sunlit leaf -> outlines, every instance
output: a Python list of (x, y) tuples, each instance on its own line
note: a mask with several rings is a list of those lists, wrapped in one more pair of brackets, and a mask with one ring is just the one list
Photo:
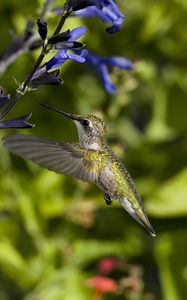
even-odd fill
[(186, 186), (187, 178), (187, 168), (185, 168), (178, 174), (160, 186), (147, 200), (147, 208), (151, 215), (157, 216), (160, 217), (169, 217), (186, 216), (187, 214), (187, 184)]

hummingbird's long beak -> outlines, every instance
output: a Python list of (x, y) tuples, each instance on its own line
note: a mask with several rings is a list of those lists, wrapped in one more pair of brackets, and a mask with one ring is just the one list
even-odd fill
[(79, 120), (78, 116), (71, 114), (68, 113), (53, 107), (45, 104), (40, 104), (44, 107), (50, 109), (64, 115), (69, 118), (73, 120), (75, 120), (79, 121)]

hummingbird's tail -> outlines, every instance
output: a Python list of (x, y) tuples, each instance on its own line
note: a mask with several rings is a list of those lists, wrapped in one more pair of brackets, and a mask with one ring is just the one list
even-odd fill
[(153, 238), (154, 236), (155, 238), (156, 234), (151, 224), (150, 223), (146, 214), (142, 207), (140, 206), (135, 209), (131, 203), (127, 198), (123, 197), (119, 199), (122, 205), (129, 214), (140, 224), (147, 229), (149, 233), (150, 233)]

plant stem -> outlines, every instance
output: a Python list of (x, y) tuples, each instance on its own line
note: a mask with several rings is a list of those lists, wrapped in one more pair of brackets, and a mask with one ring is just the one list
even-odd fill
[(45, 56), (45, 55), (44, 51), (42, 51), (35, 63), (32, 70), (31, 71), (26, 78), (22, 85), (21, 92), (23, 94), (24, 94), (27, 88), (29, 83), (36, 71), (38, 67), (39, 67)]
[(62, 16), (60, 21), (54, 32), (52, 36), (53, 36), (59, 33), (61, 30), (65, 22), (67, 17), (68, 17), (68, 14), (66, 14)]

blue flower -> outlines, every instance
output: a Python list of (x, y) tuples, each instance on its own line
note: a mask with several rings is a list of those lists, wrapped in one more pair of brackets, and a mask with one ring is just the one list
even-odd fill
[(133, 65), (131, 61), (125, 58), (118, 56), (104, 57), (100, 57), (88, 52), (87, 56), (86, 57), (86, 62), (91, 65), (95, 67), (97, 71), (105, 89), (108, 93), (112, 94), (116, 91), (116, 87), (112, 82), (110, 78), (110, 77), (107, 65), (108, 66), (117, 67), (121, 69), (130, 70), (133, 68)]
[[(27, 122), (30, 118), (32, 114), (28, 114), (30, 115), (25, 115), (25, 116), (9, 120), (7, 120), (0, 122), (0, 128), (30, 128), (34, 126)], [(1, 87), (0, 90), (0, 108), (1, 108), (6, 104), (10, 97), (10, 95), (5, 95)]]
[(4, 106), (9, 99), (10, 97), (10, 95), (4, 95), (3, 89), (1, 87), (0, 90), (0, 108)]
[(83, 35), (86, 33), (86, 26), (80, 26), (78, 27), (77, 27), (70, 31), (70, 38), (67, 40), (70, 42), (76, 41), (78, 39)]
[(28, 122), (28, 121), (30, 118), (32, 114), (28, 114), (30, 115), (25, 115), (25, 116), (9, 120), (7, 120), (0, 122), (0, 128), (31, 128), (35, 126), (29, 123)]
[(74, 15), (81, 17), (90, 17), (95, 16), (99, 17), (102, 21), (113, 24), (112, 26), (106, 29), (107, 32), (112, 33), (118, 32), (123, 21), (125, 17), (124, 16), (120, 11), (115, 1), (116, 0), (94, 0), (93, 3), (89, 4), (89, 6), (82, 8), (79, 10), (74, 11)]
[(61, 49), (51, 60), (46, 63), (46, 69), (47, 71), (54, 68), (61, 66), (66, 60), (73, 60), (81, 63), (85, 62), (85, 57), (87, 54), (87, 50), (82, 50), (80, 54), (80, 55), (75, 54), (71, 53), (68, 53), (68, 49)]
[(74, 48), (74, 44), (78, 38), (79, 39), (86, 31), (86, 27), (85, 26), (81, 26), (74, 29), (69, 33), (69, 38), (64, 42), (58, 44), (57, 47), (58, 48), (60, 47), (61, 49), (54, 57), (45, 64), (46, 68), (47, 71), (57, 67), (61, 66), (65, 61), (70, 59), (81, 63), (85, 62), (85, 57), (87, 54), (87, 50), (80, 50), (78, 54), (71, 53), (67, 52), (72, 48)]
[[(57, 54), (54, 55), (52, 59), (51, 59), (43, 65), (38, 68), (32, 77), (29, 85), (31, 89), (35, 89), (41, 85), (59, 85), (63, 83), (63, 81), (59, 75), (60, 71), (59, 69), (49, 72), (50, 70), (58, 67), (62, 65), (67, 60), (73, 60), (81, 63), (85, 62), (85, 57), (87, 53), (87, 50), (82, 50), (83, 44), (75, 40), (79, 39), (86, 31), (86, 26), (81, 26), (65, 32), (56, 35), (49, 39), (49, 44), (51, 44), (53, 49), (60, 49)], [(79, 49), (79, 53), (75, 54), (68, 51), (74, 49)]]

